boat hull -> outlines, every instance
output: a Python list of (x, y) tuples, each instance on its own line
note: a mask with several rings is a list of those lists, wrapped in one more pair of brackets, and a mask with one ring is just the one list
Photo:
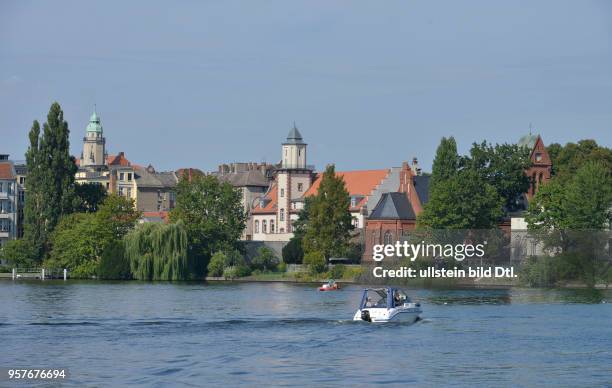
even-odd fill
[[(366, 321), (374, 323), (395, 322), (405, 322), (412, 323), (418, 320), (422, 311), (419, 307), (401, 307), (399, 308), (393, 308), (389, 309), (383, 308), (369, 308), (361, 310), (357, 310), (354, 316), (354, 321)], [(364, 317), (364, 311), (368, 311), (367, 312)], [(367, 320), (368, 317), (371, 320)]]

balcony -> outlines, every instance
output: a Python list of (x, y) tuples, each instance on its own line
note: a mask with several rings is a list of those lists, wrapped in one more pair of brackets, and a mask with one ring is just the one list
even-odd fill
[(8, 238), (10, 237), (10, 233), (8, 231), (4, 232), (6, 231), (0, 231), (0, 238)]
[(8, 199), (9, 197), (9, 193), (5, 191), (0, 191), (0, 199)]

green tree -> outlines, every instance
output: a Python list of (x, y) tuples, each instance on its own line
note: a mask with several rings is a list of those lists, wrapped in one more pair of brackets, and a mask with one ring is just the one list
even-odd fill
[(125, 256), (125, 249), (123, 241), (118, 241), (106, 247), (101, 257), (97, 272), (99, 279), (118, 280), (129, 280), (132, 276), (131, 274), (130, 263)]
[(487, 182), (476, 172), (472, 170), (462, 170), (431, 189), (429, 201), (424, 207), (423, 211), (418, 218), (418, 225), (432, 229), (488, 229), (494, 227), (503, 214), (502, 208), (503, 200), (492, 185)]
[(448, 137), (450, 138), (443, 137), (436, 151), (436, 154), (432, 166), (432, 172), (430, 180), (430, 188), (432, 188), (439, 183), (444, 181), (454, 176), (460, 167), (460, 158), (457, 151), (457, 145), (454, 137)]
[(176, 188), (176, 207), (170, 212), (170, 219), (174, 222), (182, 219), (186, 228), (189, 244), (189, 254), (194, 259), (190, 261), (194, 267), (192, 272), (198, 276), (203, 276), (209, 260), (213, 252), (237, 247), (238, 241), (245, 226), (246, 216), (242, 206), (240, 192), (226, 182), (221, 183), (216, 177), (193, 175), (190, 180), (186, 177), (181, 178)]
[(102, 254), (108, 246), (115, 244), (121, 240), (135, 225), (140, 213), (135, 210), (133, 201), (117, 195), (109, 195), (96, 213), (75, 213), (64, 216), (52, 234), (50, 240), (51, 250), (46, 265), (53, 268), (67, 268), (80, 276), (87, 277), (94, 276)]
[(612, 219), (612, 179), (610, 173), (602, 163), (588, 162), (578, 169), (571, 180), (565, 182), (560, 179), (556, 178), (540, 189), (530, 204), (526, 218), (529, 228), (533, 230), (571, 229), (578, 230), (600, 230), (609, 226)]
[(577, 143), (568, 143), (564, 146), (554, 143), (548, 146), (547, 150), (551, 159), (553, 175), (563, 180), (570, 180), (576, 171), (583, 165), (588, 162), (594, 162), (602, 164), (608, 173), (612, 173), (612, 149), (600, 146), (593, 140), (586, 139), (581, 140)]
[(49, 268), (66, 268), (70, 270), (73, 277), (90, 277), (95, 275), (95, 269), (104, 248), (96, 236), (97, 231), (94, 213), (74, 213), (63, 217), (51, 235), (50, 240), (52, 248), (50, 252), (49, 257), (45, 262), (45, 266)]
[(173, 224), (148, 223), (140, 225), (125, 236), (125, 254), (130, 263), (132, 275), (139, 280), (187, 280), (191, 278), (188, 254), (188, 241), (186, 229), (181, 220)]
[(275, 270), (279, 264), (279, 260), (271, 249), (265, 246), (261, 246), (258, 250), (257, 256), (253, 258), (251, 263), (254, 268), (264, 271)]
[(38, 259), (38, 252), (37, 247), (33, 246), (29, 240), (21, 239), (16, 240), (12, 240), (3, 245), (0, 251), (0, 259), (4, 260), (11, 266), (21, 268), (28, 268), (34, 266)]
[(304, 257), (304, 264), (307, 265), (309, 270), (312, 275), (316, 275), (321, 273), (325, 271), (326, 267), (326, 259), (323, 253), (318, 251), (311, 251), (306, 253)]
[(219, 277), (223, 276), (223, 273), (225, 268), (225, 264), (227, 260), (225, 253), (219, 251), (214, 253), (211, 259), (208, 264), (207, 268), (208, 276)]
[(531, 272), (536, 271), (540, 268), (555, 268), (556, 279), (581, 279), (587, 284), (593, 286), (598, 278), (608, 280), (610, 271), (610, 262), (598, 260), (597, 257), (603, 257), (609, 237), (605, 230), (609, 229), (612, 221), (612, 176), (604, 163), (586, 162), (575, 173), (569, 181), (563, 180), (558, 176), (540, 189), (530, 204), (526, 218), (529, 228), (537, 239), (543, 242), (545, 248), (556, 253), (556, 256), (542, 259), (554, 261), (554, 266), (537, 262), (530, 266)]
[(77, 168), (74, 159), (69, 152), (69, 133), (68, 124), (64, 119), (62, 110), (58, 103), (53, 103), (47, 117), (47, 121), (43, 126), (42, 135), (39, 122), (35, 120), (29, 134), (30, 143), (26, 156), (28, 175), (26, 182), (27, 193), (24, 214), (25, 238), (31, 241), (34, 246), (38, 247), (44, 256), (48, 251), (48, 239), (61, 217), (72, 212), (78, 204), (75, 194), (74, 180)]
[(84, 183), (80, 184), (75, 184), (75, 191), (78, 201), (78, 205), (75, 211), (80, 212), (96, 212), (101, 203), (104, 201), (107, 195), (105, 188), (100, 183)]
[(289, 264), (301, 264), (304, 256), (304, 252), (302, 246), (302, 239), (295, 236), (289, 240), (289, 242), (283, 247), (282, 252), (283, 262)]
[(497, 192), (504, 201), (504, 208), (512, 211), (517, 210), (522, 195), (528, 191), (530, 184), (529, 178), (525, 174), (525, 170), (531, 166), (529, 155), (530, 150), (518, 146), (514, 144), (497, 144), (493, 146), (485, 141), (481, 143), (474, 143), (471, 149), (469, 158), (463, 158), (464, 167), (472, 169), (478, 173), (485, 181), (495, 188)]
[(343, 179), (336, 175), (334, 165), (329, 165), (324, 173), (316, 196), (313, 197), (308, 222), (303, 240), (304, 253), (316, 251), (322, 253), (327, 260), (334, 255), (339, 255), (345, 252), (351, 236), (351, 231), (355, 228), (352, 224), (352, 217), (349, 210), (350, 204), (350, 197)]

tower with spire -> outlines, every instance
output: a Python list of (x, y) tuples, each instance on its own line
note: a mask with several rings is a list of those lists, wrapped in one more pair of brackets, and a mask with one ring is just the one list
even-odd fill
[(312, 183), (312, 168), (308, 167), (306, 155), (307, 145), (304, 141), (297, 127), (294, 123), (286, 139), (282, 144), (282, 151), (280, 167), (276, 171), (278, 205), (276, 217), (276, 225), (275, 230), (271, 233), (292, 233), (292, 227), (291, 218), (292, 212), (295, 218), (297, 210), (295, 201), (303, 198), (304, 194), (310, 187)]
[(94, 106), (94, 110), (91, 116), (88, 124), (86, 128), (86, 134), (83, 140), (83, 150), (81, 155), (80, 166), (82, 167), (93, 166), (91, 167), (104, 166), (105, 164), (106, 153), (105, 146), (105, 138), (103, 135), (103, 128), (99, 117)]

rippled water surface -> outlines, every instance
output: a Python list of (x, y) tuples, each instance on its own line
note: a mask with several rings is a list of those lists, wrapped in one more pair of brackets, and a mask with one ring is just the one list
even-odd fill
[(318, 292), (313, 285), (246, 283), (202, 284), (196, 283), (24, 282), (0, 281), (0, 366), (69, 368), (67, 385), (110, 386), (130, 385), (149, 386), (233, 386), (239, 384), (310, 386), (361, 386), (387, 383), (424, 385), (567, 386), (612, 386), (612, 291), (534, 290), (408, 290), (413, 299), (421, 301), (424, 311), (423, 320), (413, 325), (355, 323), (351, 321), (360, 297), (361, 287), (351, 286), (336, 292)]

